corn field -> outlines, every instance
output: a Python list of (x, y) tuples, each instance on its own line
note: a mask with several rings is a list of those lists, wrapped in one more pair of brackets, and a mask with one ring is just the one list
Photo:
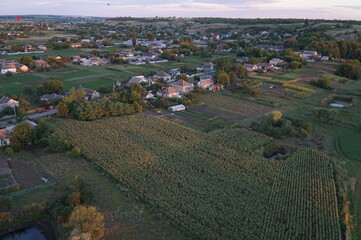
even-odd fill
[(338, 224), (337, 202), (333, 177), (333, 167), (327, 156), (312, 150), (300, 149), (285, 161), (271, 161), (262, 157), (263, 147), (272, 140), (268, 137), (241, 129), (230, 129), (218, 130), (208, 133), (199, 132), (160, 118), (151, 117), (141, 114), (136, 115), (103, 119), (90, 122), (82, 122), (74, 120), (60, 120), (57, 132), (68, 138), (73, 145), (79, 147), (86, 156), (124, 184), (133, 189), (163, 211), (173, 222), (187, 229), (196, 235), (198, 239), (340, 239), (340, 228)]

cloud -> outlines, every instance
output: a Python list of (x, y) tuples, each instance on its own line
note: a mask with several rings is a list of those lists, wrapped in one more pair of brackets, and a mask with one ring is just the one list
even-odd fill
[(337, 5), (339, 6), (334, 6), (332, 7), (342, 8), (357, 9), (361, 9), (361, 6), (351, 6), (341, 5)]

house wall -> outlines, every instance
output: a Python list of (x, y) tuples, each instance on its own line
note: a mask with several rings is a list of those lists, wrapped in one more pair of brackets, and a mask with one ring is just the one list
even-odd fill
[(0, 112), (1, 112), (7, 107), (12, 107), (10, 108), (19, 107), (19, 103), (17, 102), (9, 102), (11, 103), (1, 104), (0, 105)]
[(10, 69), (1, 69), (1, 74), (6, 74), (8, 72), (16, 73), (16, 68), (12, 68)]

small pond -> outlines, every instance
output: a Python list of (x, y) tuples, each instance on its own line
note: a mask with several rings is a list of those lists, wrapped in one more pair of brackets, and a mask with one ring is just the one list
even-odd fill
[(40, 230), (34, 227), (30, 227), (20, 230), (18, 230), (12, 233), (10, 233), (2, 237), (0, 237), (0, 240), (46, 240), (46, 239), (42, 233), (41, 234)]
[(342, 108), (347, 107), (351, 104), (347, 102), (338, 101), (334, 101), (329, 104), (329, 105), (333, 107)]

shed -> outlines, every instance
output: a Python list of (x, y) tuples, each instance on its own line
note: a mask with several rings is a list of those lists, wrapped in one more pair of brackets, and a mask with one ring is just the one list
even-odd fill
[(182, 111), (186, 109), (186, 107), (182, 104), (178, 105), (172, 106), (168, 108), (168, 111), (173, 112)]

